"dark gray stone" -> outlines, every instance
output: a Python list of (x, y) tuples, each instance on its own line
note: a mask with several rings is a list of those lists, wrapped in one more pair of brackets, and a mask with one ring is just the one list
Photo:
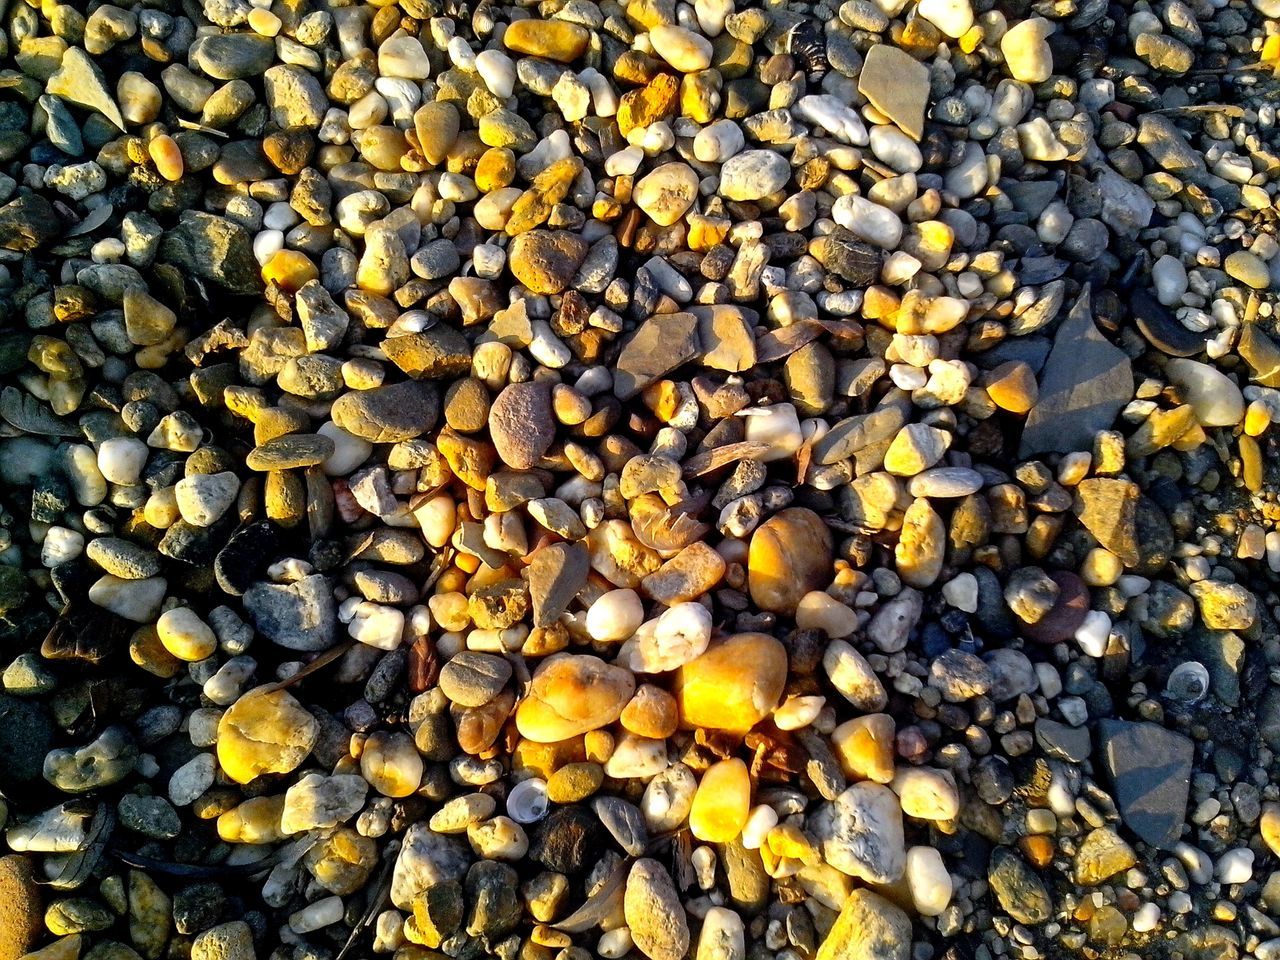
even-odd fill
[(1177, 843), (1185, 819), (1194, 749), (1191, 739), (1153, 723), (1103, 720), (1098, 724), (1103, 763), (1114, 787), (1114, 793), (1123, 822), (1145, 842), (1162, 849), (1170, 849)]
[(1078, 764), (1083, 763), (1091, 754), (1091, 739), (1088, 729), (1084, 727), (1074, 727), (1046, 718), (1042, 718), (1036, 721), (1035, 734), (1037, 743), (1051, 756)]
[(1067, 452), (1092, 449), (1094, 434), (1111, 427), (1117, 414), (1133, 395), (1132, 367), (1127, 355), (1104, 338), (1093, 323), (1090, 292), (1085, 289), (1056, 333), (1054, 345), (1041, 376), (1038, 402), (1029, 413), (1020, 446), (1020, 456), (1025, 457), (1044, 452)]

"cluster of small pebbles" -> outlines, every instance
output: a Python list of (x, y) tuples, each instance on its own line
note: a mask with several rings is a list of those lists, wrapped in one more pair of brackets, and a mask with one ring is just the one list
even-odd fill
[(520, 5), (456, 0), (199, 0), (71, 4), (0, 2), (0, 792), (0, 960), (592, 960), (1280, 959), (1280, 475), (1272, 421), (1280, 418), (1280, 128), (1280, 3), (1275, 0), (820, 0), (548, 0)]

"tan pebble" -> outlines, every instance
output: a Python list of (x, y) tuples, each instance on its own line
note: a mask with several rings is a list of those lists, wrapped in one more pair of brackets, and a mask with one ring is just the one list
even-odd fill
[(235, 782), (245, 784), (266, 773), (287, 773), (295, 769), (306, 759), (320, 734), (319, 722), (285, 690), (275, 690), (268, 685), (247, 692), (222, 714), (218, 724), (217, 755), (221, 769)]
[(590, 41), (590, 33), (585, 27), (565, 21), (527, 19), (515, 21), (508, 26), (503, 36), (503, 42), (507, 49), (517, 53), (540, 57), (563, 63), (572, 62), (584, 53)]
[(1000, 365), (988, 374), (986, 380), (986, 390), (992, 401), (1001, 409), (1018, 414), (1027, 413), (1035, 404), (1038, 398), (1038, 385), (1034, 373), (1026, 362), (1014, 360)]
[(1258, 400), (1250, 402), (1245, 414), (1244, 430), (1246, 434), (1252, 437), (1258, 437), (1265, 433), (1271, 423), (1271, 416), (1269, 410), (1265, 404)]
[(552, 803), (566, 804), (579, 802), (595, 793), (603, 783), (604, 773), (600, 764), (593, 762), (580, 762), (567, 764), (556, 771), (547, 782), (547, 797)]

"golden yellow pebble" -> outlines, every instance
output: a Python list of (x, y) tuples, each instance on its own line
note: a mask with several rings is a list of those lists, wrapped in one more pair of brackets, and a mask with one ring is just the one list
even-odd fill
[(1260, 834), (1263, 840), (1274, 855), (1280, 856), (1280, 803), (1270, 802), (1264, 805), (1259, 824)]
[(167, 134), (160, 134), (151, 140), (148, 146), (148, 153), (160, 176), (171, 182), (181, 180), (185, 167), (181, 151), (175, 140)]
[(1261, 436), (1267, 430), (1271, 423), (1271, 416), (1266, 405), (1255, 399), (1247, 407), (1244, 424), (1244, 432), (1251, 437)]
[(263, 844), (274, 843), (284, 838), (281, 828), (281, 821), (285, 800), (284, 794), (273, 796), (253, 797), (217, 817), (217, 828), (219, 836), (223, 841), (230, 843)]
[(798, 860), (807, 865), (812, 865), (819, 861), (820, 857), (811, 840), (798, 825), (791, 823), (780, 823), (771, 830), (766, 838), (766, 844), (771, 851), (779, 857)]
[(896, 726), (892, 717), (882, 712), (852, 719), (837, 726), (831, 736), (832, 746), (844, 773), (853, 780), (871, 780), (878, 783), (887, 784), (893, 780), (895, 772), (894, 761)]
[(737, 838), (746, 822), (750, 810), (751, 786), (748, 768), (741, 759), (730, 758), (715, 763), (703, 773), (695, 795), (689, 817), (689, 827), (695, 837), (706, 842), (727, 843)]
[(295, 293), (307, 283), (319, 277), (319, 271), (315, 264), (304, 254), (298, 251), (283, 249), (275, 253), (272, 257), (262, 268), (263, 280), (268, 283), (273, 282), (284, 289)]
[(174, 677), (183, 667), (182, 661), (169, 652), (162, 644), (154, 624), (138, 628), (132, 635), (129, 644), (130, 659), (138, 666), (155, 676), (167, 679)]
[(1238, 443), (1241, 461), (1241, 477), (1247, 489), (1252, 492), (1258, 492), (1262, 489), (1263, 479), (1263, 466), (1261, 452), (1259, 445), (1253, 437), (1246, 434), (1238, 437)]
[(477, 188), (484, 193), (507, 187), (514, 181), (516, 170), (514, 153), (506, 147), (494, 147), (486, 150), (479, 159), (474, 174), (474, 178)]

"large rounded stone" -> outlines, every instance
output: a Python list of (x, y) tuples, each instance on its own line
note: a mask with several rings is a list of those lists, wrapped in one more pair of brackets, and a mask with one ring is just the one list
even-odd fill
[(792, 615), (805, 593), (825, 587), (831, 579), (832, 555), (832, 538), (825, 524), (817, 514), (807, 508), (795, 507), (781, 511), (758, 528), (751, 539), (748, 562), (748, 584), (752, 600), (764, 610)]
[(788, 662), (785, 648), (777, 639), (762, 633), (742, 633), (713, 645), (704, 653), (681, 667), (675, 677), (675, 691), (683, 726), (745, 732), (770, 714), (779, 702), (787, 676)]
[(516, 714), (517, 727), (521, 735), (535, 742), (550, 743), (568, 739), (617, 721), (635, 689), (635, 680), (629, 671), (608, 664), (596, 657), (588, 655), (557, 655), (547, 659), (534, 676), (528, 695), (520, 704)]

